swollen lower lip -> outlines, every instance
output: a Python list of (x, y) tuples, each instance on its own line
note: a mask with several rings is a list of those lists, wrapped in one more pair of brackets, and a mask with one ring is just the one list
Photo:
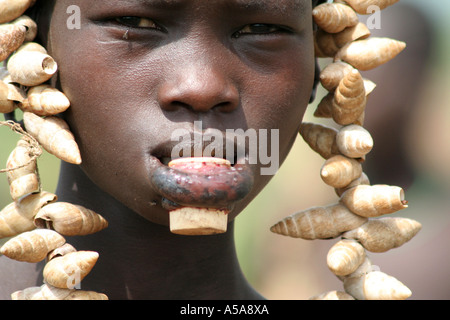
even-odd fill
[(217, 158), (208, 158), (181, 158), (172, 161), (155, 172), (151, 180), (161, 195), (179, 206), (170, 210), (170, 228), (173, 233), (188, 235), (197, 235), (216, 234), (226, 232), (229, 209), (236, 201), (240, 200), (248, 194), (252, 186), (253, 180), (251, 174), (246, 170), (233, 168), (228, 160)]

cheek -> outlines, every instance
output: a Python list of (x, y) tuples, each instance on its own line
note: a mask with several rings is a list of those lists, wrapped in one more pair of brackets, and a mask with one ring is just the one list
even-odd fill
[[(250, 128), (261, 128), (268, 129), (265, 149), (262, 153), (266, 153), (266, 163), (260, 167), (266, 168), (266, 174), (260, 176), (256, 179), (253, 193), (254, 197), (262, 190), (271, 179), (277, 168), (271, 167), (275, 165), (280, 166), (286, 158), (295, 140), (298, 136), (298, 131), (310, 99), (314, 80), (314, 54), (312, 50), (306, 49), (300, 53), (291, 54), (287, 63), (277, 69), (277, 72), (264, 77), (249, 76), (251, 78), (260, 80), (249, 81), (249, 87), (245, 91), (251, 93), (244, 99), (258, 103), (249, 103), (250, 107), (245, 109), (244, 112)], [(272, 134), (274, 129), (279, 135)]]
[(246, 118), (256, 123), (251, 123), (249, 127), (275, 129), (279, 130), (279, 139), (280, 143), (279, 148), (280, 156), (285, 157), (289, 151), (292, 144), (297, 136), (298, 129), (301, 123), (310, 98), (313, 86), (314, 72), (314, 55), (306, 50), (304, 54), (292, 55), (298, 59), (289, 59), (290, 63), (279, 69), (283, 71), (269, 77), (262, 79), (251, 87), (259, 89), (251, 94), (255, 99), (261, 103), (246, 111)]
[[(101, 188), (117, 198), (122, 196), (126, 200), (136, 198), (135, 194), (142, 194), (137, 190), (145, 187), (146, 195), (151, 196), (145, 180), (133, 178), (137, 175), (143, 177), (147, 175), (144, 164), (145, 158), (141, 155), (146, 151), (145, 141), (136, 138), (141, 134), (133, 125), (136, 114), (130, 106), (137, 105), (129, 97), (133, 95), (128, 88), (121, 89), (122, 83), (127, 83), (120, 74), (111, 69), (96, 49), (79, 51), (69, 46), (58, 46), (54, 53), (55, 59), (64, 57), (64, 63), (60, 63), (59, 78), (61, 87), (71, 102), (71, 106), (64, 116), (76, 138), (79, 145), (83, 162), (81, 166), (86, 174)], [(152, 136), (147, 133), (148, 141), (152, 141)], [(133, 184), (126, 185), (127, 181), (133, 181)], [(92, 47), (86, 42), (86, 48)], [(134, 205), (127, 203), (130, 208)], [(123, 179), (127, 176), (131, 179)]]
[[(129, 145), (130, 134), (133, 130), (131, 117), (135, 114), (133, 108), (136, 104), (132, 99), (134, 86), (124, 87), (125, 84), (132, 82), (126, 75), (115, 69), (114, 64), (110, 63), (112, 51), (105, 50), (104, 46), (96, 41), (96, 37), (89, 34), (89, 28), (83, 28), (76, 31), (68, 32), (64, 35), (57, 34), (52, 38), (56, 45), (53, 55), (59, 63), (58, 81), (60, 86), (71, 102), (71, 106), (65, 116), (79, 143), (83, 158), (83, 164), (94, 162), (99, 163), (102, 157), (102, 163), (112, 158), (116, 159), (115, 163), (121, 161), (121, 149), (127, 145), (131, 151), (133, 147)], [(75, 45), (83, 41), (83, 47)]]

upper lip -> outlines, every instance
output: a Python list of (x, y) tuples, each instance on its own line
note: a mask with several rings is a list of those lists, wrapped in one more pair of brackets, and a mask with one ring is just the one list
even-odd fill
[(162, 163), (166, 164), (172, 159), (180, 157), (220, 157), (229, 160), (232, 165), (239, 163), (244, 163), (248, 153), (248, 149), (247, 145), (238, 147), (234, 140), (221, 131), (210, 132), (212, 131), (196, 132), (190, 131), (188, 135), (184, 136), (178, 140), (167, 140), (164, 142), (159, 144), (151, 151), (151, 155), (157, 158)]

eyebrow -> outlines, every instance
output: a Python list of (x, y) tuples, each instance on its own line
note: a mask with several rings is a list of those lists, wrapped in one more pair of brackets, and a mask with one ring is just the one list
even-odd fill
[(177, 8), (185, 5), (189, 2), (185, 0), (125, 0), (127, 1), (119, 0), (105, 0), (103, 1), (97, 1), (92, 4), (93, 5), (99, 4), (100, 5), (104, 2), (110, 2), (108, 3), (114, 2), (118, 4), (131, 4), (145, 6), (149, 6), (158, 8), (159, 7), (163, 8), (166, 7), (170, 7)]
[(300, 10), (302, 13), (305, 9), (305, 0), (289, 0), (285, 1), (281, 0), (270, 2), (262, 0), (234, 0), (237, 6), (242, 7), (248, 9), (253, 9), (272, 12), (275, 11), (281, 13), (285, 13), (289, 10)]

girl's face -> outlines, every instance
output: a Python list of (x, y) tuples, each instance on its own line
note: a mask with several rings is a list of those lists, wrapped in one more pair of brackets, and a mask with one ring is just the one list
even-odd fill
[[(47, 48), (59, 65), (58, 84), (71, 101), (71, 109), (64, 115), (80, 146), (83, 170), (98, 186), (152, 222), (168, 224), (168, 213), (161, 205), (161, 196), (151, 182), (152, 173), (170, 158), (175, 144), (172, 134), (180, 131), (207, 135), (213, 131), (215, 135), (241, 129), (245, 132), (256, 132), (260, 129), (268, 129), (268, 146), (273, 145), (281, 163), (287, 155), (295, 139), (313, 87), (314, 67), (311, 9), (311, 0), (118, 0), (76, 1), (75, 12), (67, 9), (75, 2), (71, 0), (58, 0), (55, 4), (48, 36)], [(258, 194), (272, 176), (260, 173), (267, 164), (248, 164), (252, 173), (254, 182), (251, 192), (235, 206), (230, 215), (231, 220)], [(269, 141), (272, 132), (278, 132), (278, 141)], [(265, 141), (258, 142), (258, 149)], [(224, 150), (223, 158), (229, 150)]]

